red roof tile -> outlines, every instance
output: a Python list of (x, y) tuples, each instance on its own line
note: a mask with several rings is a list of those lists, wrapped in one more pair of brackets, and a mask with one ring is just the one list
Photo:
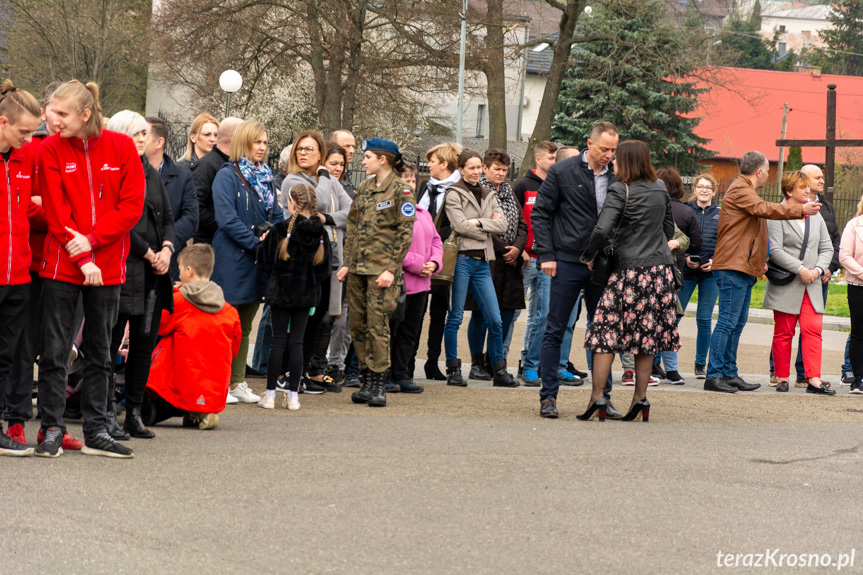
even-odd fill
[[(732, 68), (716, 68), (716, 77), (727, 86), (715, 85), (710, 92), (701, 96), (700, 108), (694, 114), (702, 116), (702, 121), (695, 131), (697, 135), (712, 140), (705, 147), (717, 153), (717, 157), (738, 159), (748, 150), (758, 150), (765, 154), (771, 162), (778, 162), (779, 149), (774, 142), (780, 138), (783, 104), (787, 102), (791, 110), (788, 115), (786, 139), (824, 139), (826, 132), (826, 114), (827, 84), (837, 84), (837, 138), (850, 139), (863, 139), (863, 77), (828, 75), (815, 76), (809, 73), (780, 72)], [(824, 163), (824, 148), (802, 148), (803, 163)], [(837, 164), (850, 163), (849, 155), (863, 155), (863, 149), (837, 150)]]

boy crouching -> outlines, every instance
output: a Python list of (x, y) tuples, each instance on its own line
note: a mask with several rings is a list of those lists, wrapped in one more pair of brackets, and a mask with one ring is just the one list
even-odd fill
[(238, 311), (225, 301), (222, 289), (210, 280), (214, 263), (214, 252), (209, 244), (195, 244), (184, 248), (178, 257), (179, 279), (174, 290), (174, 314), (163, 311), (159, 332), (162, 338), (153, 353), (152, 363), (142, 415), (146, 425), (153, 425), (172, 417), (183, 416), (185, 426), (196, 426), (200, 429), (214, 429), (219, 423), (219, 414), (225, 407), (231, 371), (231, 362), (239, 351), (242, 334)]

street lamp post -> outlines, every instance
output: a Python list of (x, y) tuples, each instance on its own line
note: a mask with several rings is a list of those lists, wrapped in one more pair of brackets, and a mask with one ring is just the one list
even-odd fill
[(230, 104), (232, 94), (237, 92), (241, 89), (243, 81), (241, 75), (237, 72), (233, 70), (226, 70), (220, 75), (219, 82), (221, 89), (227, 93), (227, 100), (225, 116), (227, 118), (230, 112)]

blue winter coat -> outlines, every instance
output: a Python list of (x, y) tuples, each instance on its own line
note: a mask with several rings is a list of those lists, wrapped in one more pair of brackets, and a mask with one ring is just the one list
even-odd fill
[(213, 239), (213, 246), (215, 253), (215, 265), (211, 280), (221, 287), (227, 302), (235, 306), (261, 301), (264, 295), (268, 276), (255, 263), (255, 254), (260, 239), (254, 235), (255, 225), (268, 220), (275, 224), (285, 219), (284, 213), (277, 200), (276, 189), (272, 189), (274, 200), (271, 213), (267, 214), (263, 203), (252, 190), (250, 194), (231, 163), (226, 163), (217, 173), (212, 187), (215, 217), (218, 228)]
[(161, 180), (165, 187), (174, 216), (175, 236), (176, 240), (175, 251), (171, 260), (171, 271), (173, 279), (178, 277), (178, 269), (177, 258), (179, 253), (185, 246), (187, 241), (194, 236), (197, 231), (199, 220), (198, 198), (192, 177), (191, 171), (174, 163), (169, 156), (165, 153), (160, 174)]

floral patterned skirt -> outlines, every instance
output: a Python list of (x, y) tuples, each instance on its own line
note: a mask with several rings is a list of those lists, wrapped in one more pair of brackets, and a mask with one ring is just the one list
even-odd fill
[(612, 273), (594, 314), (585, 342), (585, 347), (599, 353), (625, 353), (653, 355), (661, 351), (677, 351), (680, 347), (677, 325), (676, 306), (673, 273), (669, 265), (652, 266), (617, 270)]

